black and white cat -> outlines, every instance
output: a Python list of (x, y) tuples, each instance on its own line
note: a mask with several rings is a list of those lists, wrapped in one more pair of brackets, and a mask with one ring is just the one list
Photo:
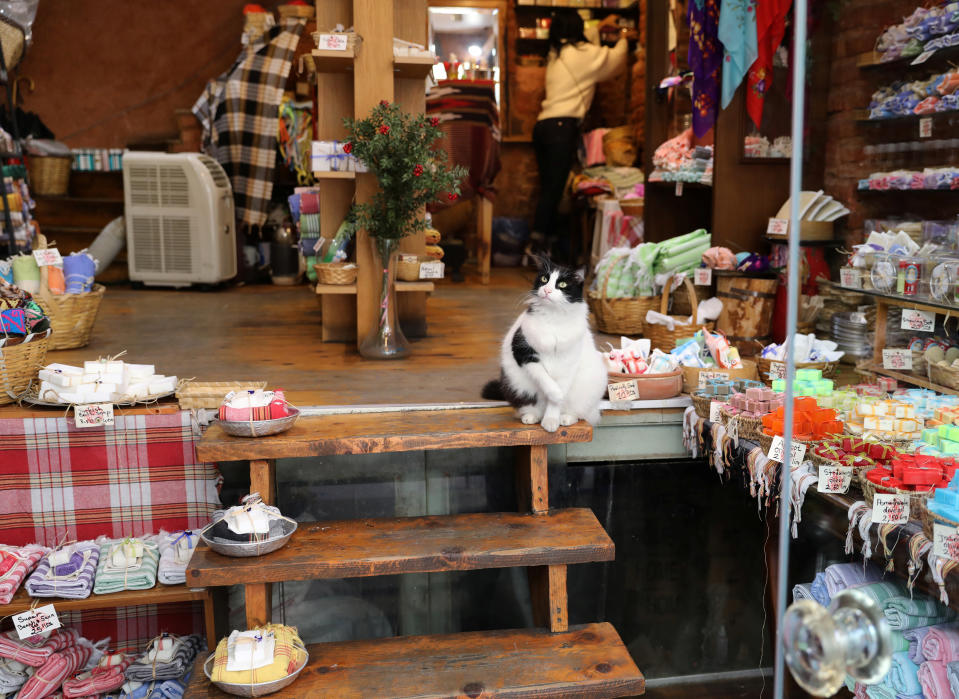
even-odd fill
[(593, 337), (588, 325), (588, 310), (583, 295), (583, 278), (576, 272), (546, 261), (541, 263), (539, 274), (527, 300), (528, 308), (519, 316), (505, 336), (501, 351), (501, 378), (487, 383), (482, 392), (483, 397), (492, 400), (507, 400), (517, 409), (519, 417), (526, 424), (540, 423), (545, 430), (553, 432), (561, 425), (571, 425), (583, 418), (594, 425), (600, 418), (599, 404), (605, 391), (607, 374), (602, 355), (595, 347)]

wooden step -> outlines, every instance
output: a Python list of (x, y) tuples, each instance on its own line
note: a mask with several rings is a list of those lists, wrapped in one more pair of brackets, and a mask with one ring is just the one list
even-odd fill
[[(389, 698), (426, 699), (455, 698), (584, 697), (603, 699), (644, 694), (645, 681), (613, 627), (608, 622), (574, 627), (565, 632), (553, 633), (540, 629), (463, 633), (438, 636), (418, 636), (310, 645), (308, 665), (291, 685), (270, 696), (276, 699), (380, 699)], [(205, 657), (198, 660), (184, 698), (189, 699), (225, 699), (229, 696), (208, 682), (201, 666)]]
[(197, 458), (204, 462), (267, 459), (344, 454), (356, 454), (463, 448), (541, 445), (576, 442), (589, 442), (592, 438), (592, 427), (586, 422), (561, 427), (555, 432), (547, 432), (539, 425), (524, 425), (516, 418), (513, 410), (508, 408), (489, 408), (354, 414), (301, 417), (289, 431), (254, 440), (226, 435), (217, 423), (210, 426), (197, 446)]
[(338, 578), (526, 566), (560, 565), (614, 560), (615, 546), (590, 509), (560, 509), (544, 515), (492, 513), (301, 523), (289, 542), (280, 550), (260, 557), (236, 558), (216, 554), (202, 542), (192, 557), (187, 570), (187, 580), (194, 586), (224, 586), (243, 583), (259, 583), (328, 578)]

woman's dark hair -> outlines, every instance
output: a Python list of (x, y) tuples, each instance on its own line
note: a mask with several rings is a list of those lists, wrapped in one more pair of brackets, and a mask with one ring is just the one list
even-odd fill
[(572, 10), (555, 11), (552, 16), (548, 40), (550, 49), (559, 52), (564, 44), (575, 44), (587, 41), (584, 31), (584, 22), (577, 10)]

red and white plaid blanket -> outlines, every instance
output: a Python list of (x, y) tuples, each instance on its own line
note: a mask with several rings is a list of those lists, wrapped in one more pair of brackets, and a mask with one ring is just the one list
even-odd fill
[[(15, 545), (36, 543), (52, 547), (69, 540), (90, 540), (102, 535), (111, 537), (140, 536), (166, 530), (198, 529), (206, 524), (219, 504), (220, 473), (214, 464), (197, 463), (190, 412), (159, 415), (115, 416), (115, 426), (77, 429), (70, 417), (0, 419), (0, 543)], [(115, 648), (138, 647), (162, 631), (184, 634), (203, 630), (201, 606), (185, 603), (66, 614), (60, 616), (90, 640), (111, 636)]]

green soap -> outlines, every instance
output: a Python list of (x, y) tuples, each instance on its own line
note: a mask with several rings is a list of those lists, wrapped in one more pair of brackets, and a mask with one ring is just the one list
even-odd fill
[(785, 381), (782, 379), (774, 379), (772, 382), (772, 388), (774, 392), (784, 392), (785, 386)]
[(959, 441), (955, 441), (946, 439), (942, 439), (939, 444), (939, 450), (944, 454), (959, 454)]
[(946, 432), (946, 439), (956, 442), (959, 442), (959, 427), (952, 425), (948, 425)]
[(800, 369), (796, 371), (796, 378), (802, 381), (814, 381), (822, 379), (822, 374), (821, 370), (811, 369)]
[(927, 428), (923, 429), (922, 436), (922, 441), (927, 444), (934, 446), (938, 446), (939, 438), (938, 429), (934, 428)]
[(936, 427), (937, 431), (939, 437), (942, 438), (946, 437), (950, 426), (946, 424), (942, 424)]

